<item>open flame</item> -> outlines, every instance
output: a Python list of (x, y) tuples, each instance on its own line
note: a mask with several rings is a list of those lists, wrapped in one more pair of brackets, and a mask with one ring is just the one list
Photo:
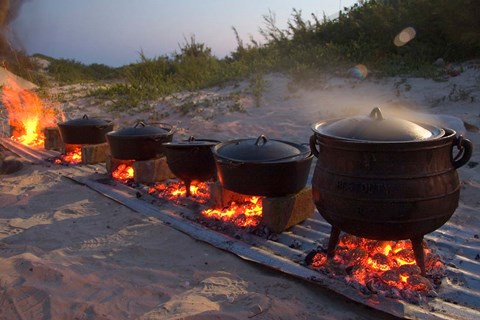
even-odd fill
[(202, 204), (207, 203), (210, 197), (209, 185), (208, 182), (192, 182), (190, 185), (190, 195), (188, 198), (187, 195), (186, 184), (180, 181), (173, 181), (173, 180), (166, 183), (158, 183), (154, 186), (149, 188), (148, 193), (151, 194), (158, 193), (158, 197), (179, 204), (183, 201), (188, 200)]
[(58, 157), (54, 159), (54, 163), (59, 165), (64, 164), (78, 164), (82, 162), (82, 155), (81, 146), (76, 146), (70, 151), (68, 151), (64, 154), (59, 155)]
[(44, 106), (40, 98), (33, 92), (26, 89), (22, 89), (15, 81), (9, 78), (6, 81), (2, 89), (2, 101), (7, 110), (10, 128), (14, 129), (12, 139), (26, 145), (36, 147), (43, 145), (45, 137), (43, 131), (44, 128), (55, 125), (55, 114), (53, 109)]
[[(429, 292), (433, 288), (430, 280), (420, 275), (421, 271), (416, 262), (410, 240), (390, 241), (379, 241), (360, 238), (346, 233), (340, 240), (333, 261), (329, 261), (325, 252), (315, 252), (308, 262), (311, 267), (320, 269), (339, 268), (344, 270), (346, 282), (353, 282), (368, 288), (376, 287), (370, 291), (385, 291), (392, 288), (403, 295), (406, 290), (421, 292)], [(437, 280), (445, 275), (445, 267), (439, 256), (433, 253), (424, 243), (426, 274), (433, 279)]]
[[(201, 215), (206, 218), (220, 221), (224, 223), (229, 223), (237, 227), (256, 227), (261, 222), (262, 216), (262, 198), (255, 196), (246, 196), (242, 201), (231, 201), (228, 205), (223, 208), (209, 208), (201, 210)], [(178, 204), (182, 204), (186, 201), (193, 202), (200, 204), (207, 204), (210, 200), (211, 195), (210, 186), (210, 182), (192, 182), (190, 186), (190, 196), (186, 197), (186, 187), (184, 183), (180, 181), (172, 181), (165, 183), (158, 183), (148, 189), (148, 193), (152, 195), (156, 193), (158, 197)]]
[(118, 180), (123, 181), (128, 181), (134, 178), (134, 169), (132, 165), (130, 164), (121, 163), (112, 173), (112, 177)]
[(239, 227), (256, 227), (260, 223), (262, 216), (262, 198), (257, 196), (252, 196), (250, 197), (246, 197), (243, 202), (239, 203), (232, 201), (227, 207), (219, 209), (208, 209), (202, 210), (201, 214), (206, 217), (215, 219), (220, 220), (224, 222), (229, 222)]

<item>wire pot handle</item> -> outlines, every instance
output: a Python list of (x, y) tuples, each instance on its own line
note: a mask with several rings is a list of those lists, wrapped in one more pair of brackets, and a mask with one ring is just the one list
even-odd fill
[(260, 135), (257, 139), (255, 143), (255, 145), (260, 147), (261, 146), (265, 145), (268, 141), (268, 139), (265, 135), (261, 134), (263, 135)]
[(379, 107), (375, 107), (370, 113), (370, 117), (375, 119), (376, 120), (384, 120), (384, 118), (380, 108)]

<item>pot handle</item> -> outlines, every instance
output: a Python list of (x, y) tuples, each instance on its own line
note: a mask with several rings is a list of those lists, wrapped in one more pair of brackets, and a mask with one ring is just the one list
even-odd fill
[(152, 123), (152, 125), (155, 125), (163, 129), (167, 130), (167, 134), (173, 133), (175, 129), (173, 125), (167, 123), (163, 123), (159, 122), (160, 123)]
[(461, 135), (460, 136), (455, 138), (454, 142), (454, 146), (456, 146), (459, 151), (457, 155), (453, 158), (453, 164), (455, 168), (458, 168), (466, 164), (470, 159), (472, 155), (473, 148), (473, 144), (470, 140), (465, 138)]
[(374, 118), (376, 120), (384, 120), (384, 118), (380, 108), (376, 107), (371, 111), (371, 112), (369, 116), (372, 118)]
[(218, 164), (223, 165), (228, 167), (232, 167), (236, 168), (241, 166), (245, 164), (243, 162), (239, 162), (227, 161), (226, 160), (217, 158), (216, 161)]
[(264, 135), (262, 135), (264, 134), (260, 135), (257, 139), (255, 143), (255, 145), (259, 147), (259, 146), (263, 146), (264, 145), (268, 142), (268, 138)]
[(317, 158), (319, 157), (319, 149), (317, 149), (317, 141), (316, 136), (314, 133), (310, 138), (309, 143), (310, 141), (310, 148), (313, 155)]
[(143, 127), (147, 126), (146, 125), (144, 121), (137, 121), (135, 125), (134, 124), (134, 128), (136, 128), (140, 125)]

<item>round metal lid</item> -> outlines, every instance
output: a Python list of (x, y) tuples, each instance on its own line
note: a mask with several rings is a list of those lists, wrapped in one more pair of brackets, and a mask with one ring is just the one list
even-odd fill
[(368, 116), (357, 116), (329, 121), (319, 122), (312, 126), (312, 130), (317, 133), (337, 138), (371, 142), (403, 142), (431, 140), (442, 137), (446, 132), (442, 129), (429, 125), (417, 123), (405, 119), (397, 118), (384, 118), (380, 108), (374, 108)]
[(59, 123), (59, 125), (70, 126), (91, 126), (106, 125), (111, 123), (111, 121), (97, 118), (90, 118), (85, 114), (82, 118), (78, 118), (69, 120)]
[(167, 135), (171, 133), (173, 129), (172, 125), (164, 124), (159, 124), (158, 126), (148, 125), (142, 121), (138, 121), (133, 127), (125, 128), (107, 133), (107, 135), (120, 137), (121, 136), (148, 136)]
[(214, 153), (224, 158), (234, 161), (261, 162), (271, 162), (289, 160), (301, 156), (305, 156), (311, 153), (309, 147), (282, 140), (268, 139), (265, 135), (260, 135), (258, 138), (233, 140), (219, 144), (214, 147)]

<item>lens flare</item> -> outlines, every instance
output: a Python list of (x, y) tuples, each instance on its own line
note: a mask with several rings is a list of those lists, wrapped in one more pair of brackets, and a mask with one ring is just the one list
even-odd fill
[(415, 29), (411, 27), (404, 28), (401, 32), (396, 35), (393, 42), (394, 42), (395, 46), (399, 47), (403, 46), (415, 38), (416, 34), (416, 33)]
[(369, 71), (368, 73), (368, 69), (365, 65), (361, 64), (359, 64), (354, 67), (350, 69), (351, 75), (356, 78), (360, 80), (363, 80), (367, 78)]

